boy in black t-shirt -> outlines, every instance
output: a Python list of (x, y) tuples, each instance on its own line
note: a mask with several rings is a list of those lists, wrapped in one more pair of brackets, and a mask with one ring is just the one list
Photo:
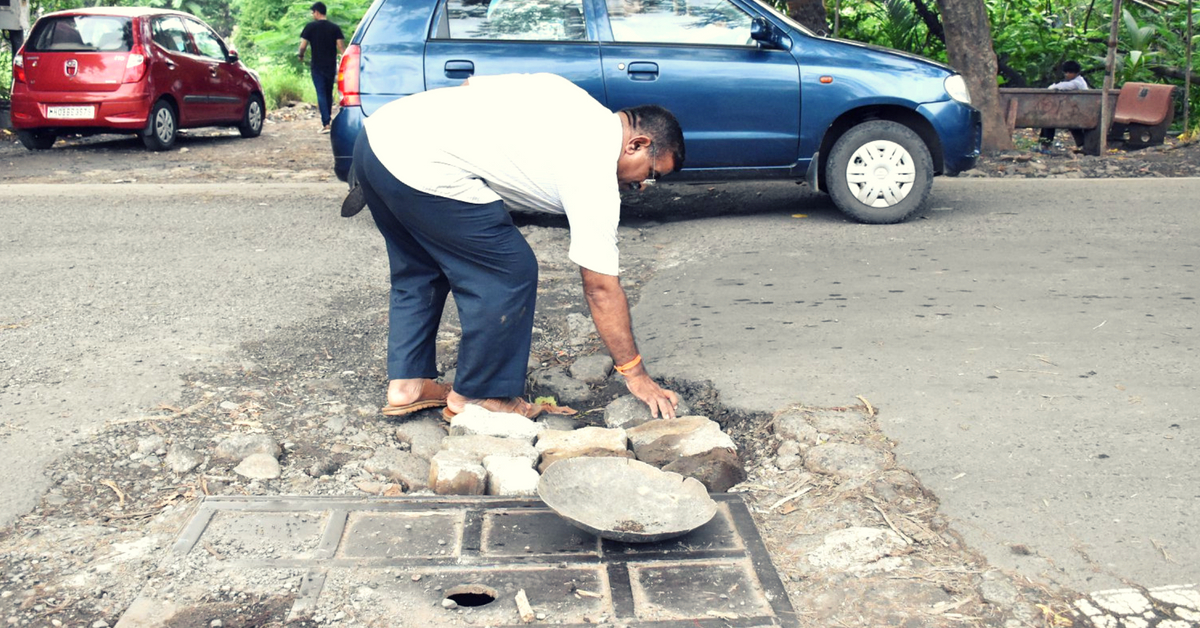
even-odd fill
[(313, 21), (309, 22), (302, 31), (298, 57), (303, 63), (306, 49), (312, 45), (312, 57), (310, 66), (313, 83), (316, 90), (322, 125), (321, 133), (328, 133), (330, 129), (333, 84), (336, 78), (338, 55), (345, 51), (344, 34), (339, 26), (326, 18), (326, 5), (322, 2), (315, 2), (311, 7)]

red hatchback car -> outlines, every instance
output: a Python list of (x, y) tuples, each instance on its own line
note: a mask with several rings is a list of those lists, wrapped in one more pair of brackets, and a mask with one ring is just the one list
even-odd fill
[(30, 150), (50, 148), (60, 134), (136, 133), (150, 150), (166, 150), (174, 144), (178, 129), (207, 126), (237, 126), (244, 138), (261, 134), (265, 112), (261, 85), (256, 74), (239, 62), (237, 52), (227, 48), (222, 39), (202, 21), (186, 13), (152, 8), (107, 7), (60, 11), (39, 18), (21, 50), (14, 56), (10, 119), (23, 145)]

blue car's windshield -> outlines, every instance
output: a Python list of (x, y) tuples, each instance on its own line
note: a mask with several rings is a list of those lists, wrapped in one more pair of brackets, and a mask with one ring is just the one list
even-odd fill
[(758, 0), (747, 0), (762, 8), (790, 27), (795, 29), (805, 34), (816, 37), (819, 36), (808, 28), (802, 25), (775, 8), (772, 4)]

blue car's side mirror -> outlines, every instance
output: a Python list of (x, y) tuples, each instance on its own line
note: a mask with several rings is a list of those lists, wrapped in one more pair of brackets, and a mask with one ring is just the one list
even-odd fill
[(758, 17), (752, 20), (750, 34), (751, 39), (759, 42), (773, 48), (787, 48), (790, 44), (784, 41), (784, 38), (776, 27), (764, 18)]

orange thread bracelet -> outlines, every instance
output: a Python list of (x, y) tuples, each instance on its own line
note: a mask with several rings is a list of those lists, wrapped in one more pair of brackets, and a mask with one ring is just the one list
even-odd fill
[(617, 366), (615, 366), (615, 370), (619, 373), (624, 375), (642, 362), (642, 357), (639, 353), (637, 356), (625, 364)]

